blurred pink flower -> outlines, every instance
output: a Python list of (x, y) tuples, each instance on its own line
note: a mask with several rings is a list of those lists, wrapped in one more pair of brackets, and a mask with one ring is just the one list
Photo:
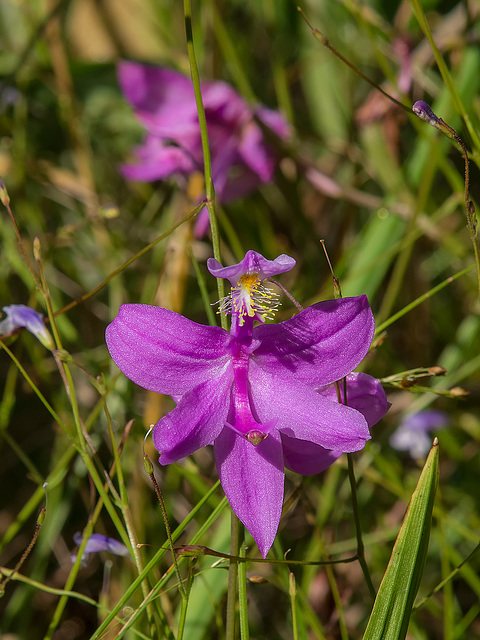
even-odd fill
[[(118, 64), (118, 77), (123, 93), (133, 107), (136, 116), (147, 131), (142, 145), (134, 149), (136, 162), (122, 166), (121, 170), (126, 179), (149, 182), (174, 176), (185, 181), (194, 172), (203, 172), (203, 157), (199, 124), (193, 87), (191, 79), (176, 71), (171, 69), (125, 61)], [(212, 175), (218, 201), (225, 203), (248, 195), (262, 183), (272, 181), (276, 161), (273, 148), (268, 144), (256, 118), (281, 138), (287, 138), (289, 131), (288, 124), (281, 114), (262, 106), (251, 106), (225, 82), (203, 82), (201, 88), (207, 123), (212, 165)], [(201, 237), (208, 229), (208, 213), (203, 209), (197, 218), (195, 230), (197, 237)]]

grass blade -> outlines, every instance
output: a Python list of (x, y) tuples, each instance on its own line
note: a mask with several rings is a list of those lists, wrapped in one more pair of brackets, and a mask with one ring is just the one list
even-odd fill
[(395, 543), (389, 563), (378, 592), (363, 640), (400, 640), (405, 639), (413, 605), (423, 573), (428, 547), (433, 506), (438, 479), (438, 441), (436, 438), (411, 499), (403, 522)]

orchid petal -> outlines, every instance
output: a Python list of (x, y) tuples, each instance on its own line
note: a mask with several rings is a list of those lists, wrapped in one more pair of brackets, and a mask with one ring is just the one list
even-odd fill
[(158, 421), (153, 430), (153, 439), (156, 449), (161, 453), (160, 464), (166, 465), (192, 454), (196, 450), (212, 443), (222, 430), (230, 408), (231, 387), (233, 382), (233, 374), (230, 368), (223, 375), (207, 381), (199, 385), (182, 397), (178, 405), (164, 417)]
[(224, 191), (228, 181), (228, 175), (238, 156), (236, 141), (231, 137), (216, 150), (215, 157), (212, 158), (212, 175), (215, 186), (215, 190), (221, 201), (224, 201)]
[(229, 173), (228, 178), (223, 190), (222, 199), (225, 204), (247, 196), (255, 190), (260, 185), (261, 181), (258, 175), (250, 170), (249, 168), (242, 165), (235, 165)]
[(232, 430), (225, 428), (215, 441), (215, 456), (218, 473), (226, 496), (236, 514), (252, 535), (264, 559), (274, 540), (278, 528), (282, 510), (284, 483), (283, 459), (280, 436), (274, 431), (257, 445), (253, 445), (245, 439), (235, 434)]
[(263, 182), (268, 182), (272, 180), (275, 161), (273, 151), (265, 146), (264, 138), (260, 128), (253, 120), (245, 127), (238, 147), (238, 151), (241, 157), (247, 166), (260, 177)]
[(171, 139), (174, 134), (179, 132), (197, 116), (193, 86), (190, 78), (171, 69), (164, 68), (127, 61), (121, 61), (117, 68), (119, 82), (123, 92), (134, 108), (137, 116), (140, 120), (150, 131), (162, 136), (166, 139)]
[(235, 265), (224, 267), (214, 258), (210, 258), (207, 262), (207, 268), (214, 277), (228, 279), (234, 287), (242, 275), (258, 273), (260, 280), (283, 273), (290, 270), (295, 266), (296, 262), (293, 258), (284, 254), (280, 255), (274, 260), (268, 260), (255, 251), (251, 250), (246, 253), (243, 260), (239, 263)]
[(285, 466), (289, 469), (301, 475), (313, 475), (322, 472), (330, 466), (342, 455), (343, 451), (334, 451), (326, 449), (316, 444), (281, 434)]
[(365, 295), (357, 297), (320, 302), (306, 309), (296, 316), (279, 324), (261, 325), (254, 328), (253, 338), (262, 342), (252, 355), (252, 359), (267, 372), (290, 379), (315, 387), (329, 384), (342, 378), (352, 371), (363, 359), (368, 351), (374, 334), (374, 318)]
[(267, 373), (250, 361), (249, 378), (253, 408), (257, 412), (260, 423), (277, 418), (277, 429), (284, 435), (315, 443), (327, 449), (348, 452), (356, 451), (363, 448), (370, 436), (365, 418), (360, 412), (323, 397), (308, 386)]
[(195, 238), (199, 239), (204, 237), (210, 227), (210, 221), (208, 211), (205, 205), (198, 213), (195, 219), (193, 230), (194, 236)]
[(278, 137), (284, 139), (288, 138), (291, 132), (289, 123), (282, 114), (277, 111), (261, 106), (257, 106), (254, 111), (259, 120), (267, 127), (273, 131)]
[(226, 368), (229, 361), (228, 348), (231, 339), (229, 334), (221, 328), (199, 325), (170, 310), (143, 304), (127, 304), (121, 306), (118, 315), (106, 329), (106, 342), (112, 358), (125, 375), (137, 384), (149, 390), (170, 395), (183, 394), (206, 380), (214, 379)]
[(125, 178), (135, 181), (144, 182), (149, 182), (166, 178), (173, 174), (187, 174), (193, 172), (196, 167), (191, 158), (183, 149), (175, 146), (166, 146), (159, 137), (147, 136), (144, 144), (135, 148), (134, 152), (138, 162), (134, 164), (126, 164), (121, 166), (121, 171)]
[[(363, 414), (370, 428), (375, 425), (387, 412), (391, 405), (387, 400), (384, 389), (378, 380), (364, 373), (353, 373), (346, 376), (347, 398), (347, 405)], [(338, 401), (336, 388), (334, 384), (317, 389), (317, 392), (333, 401)], [(342, 379), (338, 384), (341, 396), (342, 402), (344, 402), (344, 385)]]
[(201, 82), (203, 101), (208, 120), (217, 123), (230, 123), (234, 126), (238, 126), (241, 123), (252, 118), (251, 110), (244, 99), (228, 84), (220, 81)]

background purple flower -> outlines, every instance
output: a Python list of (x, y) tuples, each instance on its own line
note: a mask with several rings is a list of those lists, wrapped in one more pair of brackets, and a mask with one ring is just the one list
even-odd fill
[[(136, 116), (145, 128), (147, 133), (143, 144), (135, 149), (136, 163), (121, 166), (122, 174), (129, 179), (149, 182), (173, 176), (186, 178), (194, 172), (203, 172), (203, 157), (197, 111), (191, 79), (174, 70), (125, 61), (118, 64), (118, 77), (123, 93), (132, 105)], [(202, 82), (202, 95), (206, 116), (212, 164), (212, 174), (217, 196), (220, 202), (227, 202), (246, 196), (258, 187), (260, 183), (272, 180), (275, 163), (275, 154), (256, 121), (255, 116), (277, 135), (283, 138), (287, 137), (289, 129), (286, 121), (279, 113), (261, 106), (252, 107), (225, 82)], [(205, 209), (197, 218), (196, 235), (203, 235), (209, 226)]]
[[(119, 541), (103, 534), (97, 534), (93, 533), (89, 538), (84, 549), (82, 559), (82, 563), (86, 562), (88, 555), (94, 553), (98, 553), (102, 551), (107, 551), (116, 555), (127, 557), (130, 555), (129, 551), (125, 545)], [(78, 532), (73, 535), (74, 542), (78, 547), (81, 544), (83, 537), (82, 533)], [(71, 563), (75, 562), (77, 555), (72, 553), (71, 558)]]
[(426, 457), (432, 445), (432, 439), (431, 432), (446, 427), (449, 422), (449, 418), (443, 411), (429, 409), (408, 415), (401, 421), (398, 427), (390, 438), (390, 445), (394, 448), (400, 451), (408, 451), (413, 459), (417, 459)]
[(25, 328), (31, 333), (36, 336), (41, 343), (48, 349), (54, 349), (55, 345), (51, 336), (44, 323), (43, 316), (32, 308), (22, 304), (13, 304), (2, 308), (6, 314), (6, 318), (0, 322), (0, 335), (8, 334), (19, 328)]

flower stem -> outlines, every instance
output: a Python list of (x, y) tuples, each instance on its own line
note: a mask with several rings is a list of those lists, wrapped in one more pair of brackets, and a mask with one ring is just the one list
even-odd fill
[(187, 600), (187, 594), (183, 586), (183, 582), (181, 576), (178, 566), (176, 554), (172, 537), (171, 530), (164, 500), (155, 476), (153, 465), (148, 457), (144, 452), (144, 465), (146, 471), (150, 477), (156, 495), (162, 512), (168, 541), (172, 556), (173, 565), (178, 581), (178, 588), (183, 600)]
[[(249, 640), (248, 614), (246, 580), (246, 562), (240, 562), (238, 569), (238, 579), (239, 601), (240, 623), (240, 632), (241, 640)], [(240, 550), (240, 557), (245, 559), (246, 549), (245, 544), (242, 544)]]
[[(348, 468), (348, 473), (351, 490), (352, 505), (352, 509), (354, 517), (357, 543), (357, 558), (359, 562), (372, 598), (375, 599), (376, 593), (374, 586), (372, 582), (365, 558), (363, 541), (360, 521), (356, 479), (355, 476), (353, 460), (353, 454), (347, 452)], [(342, 404), (342, 398), (340, 390), (340, 383), (343, 386), (343, 404), (348, 407), (347, 386), (347, 379), (345, 378), (340, 382), (335, 382), (338, 402)]]
[[(194, 90), (201, 135), (202, 147), (204, 162), (204, 171), (206, 194), (207, 198), (206, 205), (209, 217), (212, 237), (212, 245), (214, 257), (220, 261), (221, 259), (217, 217), (216, 212), (215, 193), (211, 165), (211, 161), (206, 118), (202, 97), (199, 75), (194, 46), (193, 37), (191, 6), (190, 0), (184, 0), (184, 14), (187, 48), (190, 66), (191, 77)], [(224, 298), (224, 285), (222, 279), (217, 279), (218, 293), (220, 299)], [(222, 315), (222, 327), (225, 320)]]
[(348, 466), (348, 472), (351, 489), (352, 503), (356, 533), (357, 545), (357, 556), (372, 598), (375, 598), (376, 592), (372, 582), (365, 558), (361, 527), (359, 513), (356, 478), (355, 477), (353, 459), (353, 455), (349, 453), (347, 454)]
[(473, 246), (477, 272), (477, 280), (479, 299), (480, 297), (480, 242), (477, 231), (477, 217), (474, 203), (470, 198), (470, 194), (469, 190), (470, 180), (469, 159), (467, 149), (461, 138), (457, 135), (455, 130), (444, 121), (441, 117), (437, 116), (428, 104), (423, 101), (417, 101), (413, 106), (412, 110), (420, 119), (424, 120), (451, 140), (456, 143), (464, 159), (464, 200), (467, 223), (467, 227)]
[(235, 640), (235, 621), (236, 599), (236, 593), (238, 569), (238, 561), (232, 557), (239, 555), (240, 539), (240, 522), (232, 509), (231, 516), (230, 561), (229, 568), (227, 599), (226, 622), (226, 640)]
[(297, 613), (296, 596), (297, 590), (295, 576), (291, 571), (289, 574), (289, 593), (290, 599), (292, 620), (293, 640), (299, 640), (298, 630)]

